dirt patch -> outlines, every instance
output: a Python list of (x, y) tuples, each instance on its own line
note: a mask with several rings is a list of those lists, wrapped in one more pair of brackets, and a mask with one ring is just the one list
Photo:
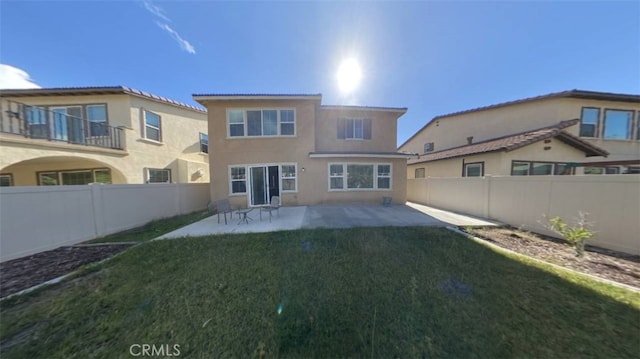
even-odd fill
[(83, 246), (74, 246), (62, 247), (52, 250), (35, 254), (31, 256), (16, 259), (0, 263), (0, 297), (4, 297), (71, 272), (80, 267), (86, 264), (102, 260), (124, 250), (133, 245), (129, 243), (119, 243), (117, 244), (110, 244)]
[(587, 246), (585, 254), (583, 258), (576, 257), (575, 252), (565, 241), (533, 233), (520, 231), (512, 228), (480, 227), (482, 228), (460, 228), (473, 235), (504, 248), (541, 260), (592, 275), (640, 288), (640, 256), (633, 255), (612, 251), (597, 247)]

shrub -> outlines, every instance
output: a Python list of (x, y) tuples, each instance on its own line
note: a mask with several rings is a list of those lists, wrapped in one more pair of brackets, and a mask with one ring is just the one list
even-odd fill
[(579, 216), (575, 226), (570, 226), (562, 219), (559, 216), (549, 219), (549, 224), (548, 228), (564, 237), (575, 251), (577, 257), (583, 257), (586, 240), (590, 238), (594, 235), (594, 232), (587, 228), (588, 224), (586, 220), (587, 213), (579, 212)]

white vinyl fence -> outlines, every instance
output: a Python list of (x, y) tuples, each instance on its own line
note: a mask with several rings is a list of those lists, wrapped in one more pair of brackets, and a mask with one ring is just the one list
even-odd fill
[(0, 262), (56, 248), (60, 246), (73, 244), (143, 225), (152, 220), (169, 217), (205, 209), (209, 199), (209, 183), (198, 183), (196, 184), (157, 184), (111, 185), (12, 187), (0, 187)]
[(574, 223), (580, 211), (588, 213), (587, 218), (596, 234), (588, 243), (606, 248), (640, 255), (640, 175), (591, 175), (589, 176), (521, 176), (458, 178), (432, 178), (408, 180), (407, 200), (428, 205), (434, 207), (496, 220), (516, 227), (558, 237), (552, 232), (547, 230), (544, 226), (549, 218), (559, 216), (569, 223)]

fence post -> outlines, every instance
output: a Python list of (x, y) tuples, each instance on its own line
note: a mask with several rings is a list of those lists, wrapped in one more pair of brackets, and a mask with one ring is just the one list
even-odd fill
[(94, 236), (95, 238), (100, 237), (106, 235), (106, 227), (104, 210), (103, 195), (103, 190), (104, 186), (100, 184), (90, 184), (91, 197), (93, 210), (93, 218), (95, 234)]
[(484, 177), (483, 196), (484, 203), (483, 204), (483, 217), (486, 218), (490, 218), (490, 190), (491, 186), (492, 176), (488, 175)]

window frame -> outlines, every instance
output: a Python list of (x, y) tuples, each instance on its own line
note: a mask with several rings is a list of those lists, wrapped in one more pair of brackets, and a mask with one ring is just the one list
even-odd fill
[[(332, 192), (351, 191), (355, 192), (366, 191), (393, 191), (393, 164), (389, 162), (363, 163), (359, 162), (330, 162), (327, 166), (328, 191)], [(354, 166), (352, 165), (361, 166), (372, 166), (373, 168), (372, 176), (373, 186), (372, 188), (349, 188), (348, 181), (348, 166)], [(389, 188), (379, 188), (379, 166), (389, 166), (389, 177), (384, 176), (380, 178), (389, 178)], [(342, 178), (342, 188), (331, 188), (331, 178)], [(342, 166), (342, 176), (333, 176), (331, 170), (331, 165)]]
[[(552, 164), (551, 172), (550, 176), (556, 176), (575, 175), (575, 167), (570, 167), (570, 162), (540, 161), (515, 160), (511, 160), (511, 169), (510, 176), (520, 177), (523, 176), (542, 176), (540, 175), (533, 175), (533, 164), (537, 163)], [(523, 164), (527, 164), (527, 174), (523, 175), (514, 175), (514, 166), (516, 163)], [(558, 165), (562, 165), (569, 166), (570, 173), (566, 174), (558, 174)]]
[[(602, 129), (601, 138), (604, 140), (622, 141), (626, 141), (633, 140), (634, 115), (634, 110), (614, 108), (607, 108), (605, 107), (602, 112), (601, 120), (602, 124)], [(607, 111), (614, 111), (631, 113), (630, 117), (627, 124), (627, 138), (609, 138), (605, 137), (606, 127), (606, 119)]]
[[(597, 107), (592, 107), (586, 106), (581, 108), (580, 121), (580, 125), (578, 131), (578, 136), (582, 138), (599, 138), (600, 136), (600, 125), (601, 119), (603, 112), (601, 108)], [(584, 112), (586, 110), (597, 110), (597, 114), (595, 126), (594, 131), (594, 136), (584, 136), (582, 135), (582, 131)]]
[[(476, 162), (472, 162), (464, 163), (463, 161), (463, 170), (462, 177), (484, 177), (484, 161), (480, 161)], [(477, 166), (475, 165), (480, 165), (480, 175), (478, 176), (468, 176), (468, 168), (472, 166)]]
[[(109, 126), (109, 122), (108, 107), (106, 103), (96, 103), (94, 104), (88, 104), (84, 105), (84, 109), (85, 119), (88, 122), (87, 137), (105, 137), (110, 136), (110, 132), (108, 126)], [(89, 107), (103, 107), (105, 115), (105, 121), (93, 121), (89, 119)], [(99, 124), (103, 125), (106, 130), (107, 134), (93, 135), (92, 132), (92, 124)]]
[(424, 145), (423, 149), (424, 153), (434, 152), (435, 146), (434, 142), (426, 142)]
[[(259, 108), (226, 108), (226, 115), (227, 139), (250, 138), (291, 138), (297, 136), (297, 117), (296, 108), (284, 107), (279, 107), (273, 108), (269, 107)], [(249, 128), (247, 111), (260, 111), (260, 135), (249, 135)], [(265, 135), (264, 132), (265, 127), (264, 116), (264, 111), (276, 111), (276, 135)], [(242, 112), (242, 118), (243, 134), (238, 136), (231, 136), (231, 125), (240, 125), (240, 123), (231, 123), (230, 113), (238, 111), (236, 112)], [(292, 121), (282, 121), (282, 111), (291, 111), (293, 115)], [(293, 134), (282, 134), (284, 125), (293, 125)]]
[[(248, 166), (244, 165), (228, 165), (228, 186), (229, 186), (228, 190), (229, 196), (239, 196), (248, 194)], [(233, 182), (244, 182), (245, 184), (244, 188), (244, 192), (233, 192)], [(244, 179), (233, 179), (233, 169), (242, 169), (244, 172)]]
[[(70, 173), (91, 172), (92, 182), (85, 184), (72, 184), (74, 185), (86, 185), (94, 183), (107, 184), (112, 184), (112, 172), (110, 168), (106, 167), (99, 167), (97, 168), (84, 168), (76, 169), (58, 170), (54, 170), (40, 171), (36, 172), (36, 182), (38, 186), (49, 186), (42, 184), (42, 175), (51, 174), (55, 174), (56, 186), (66, 186), (71, 184), (65, 184), (63, 180), (63, 173)], [(110, 179), (109, 183), (96, 182), (96, 171), (106, 171), (109, 173)]]
[[(199, 134), (200, 152), (201, 153), (209, 154), (208, 153), (208, 134), (207, 134), (200, 132)], [(207, 140), (203, 141), (203, 136), (207, 138), (205, 139)], [(205, 148), (206, 146), (206, 150), (204, 150)], [(207, 142), (205, 143), (204, 143), (205, 141)]]
[[(10, 187), (15, 186), (13, 179), (13, 174), (11, 173), (0, 173), (0, 183), (0, 187)], [(2, 183), (2, 178), (7, 178), (9, 179), (9, 183), (7, 186), (3, 186), (1, 183)]]
[[(171, 169), (165, 168), (145, 168), (145, 173), (146, 177), (145, 182), (147, 184), (155, 184), (172, 183), (172, 173)], [(151, 171), (165, 172), (169, 173), (167, 177), (168, 181), (166, 182), (151, 182)]]
[[(424, 167), (414, 168), (414, 178), (426, 178), (426, 168)], [(419, 170), (423, 170), (421, 172), (421, 176), (418, 175), (419, 171)]]
[[(280, 183), (279, 184), (280, 192), (283, 193), (297, 193), (298, 183), (297, 168), (297, 164), (293, 163), (285, 163), (279, 165), (280, 179), (279, 178)], [(294, 189), (292, 190), (285, 190), (283, 184), (285, 179), (286, 180), (291, 180), (293, 179), (294, 181)], [(287, 176), (283, 175), (285, 174), (282, 168), (286, 166), (295, 168), (293, 172), (294, 176)]]
[[(162, 129), (162, 116), (155, 112), (146, 109), (142, 109), (142, 113), (143, 137), (145, 140), (152, 141), (158, 143), (162, 143), (163, 138)], [(147, 113), (154, 115), (158, 117), (158, 127), (151, 125), (147, 123)], [(158, 131), (158, 139), (148, 138), (147, 127), (154, 129)]]

